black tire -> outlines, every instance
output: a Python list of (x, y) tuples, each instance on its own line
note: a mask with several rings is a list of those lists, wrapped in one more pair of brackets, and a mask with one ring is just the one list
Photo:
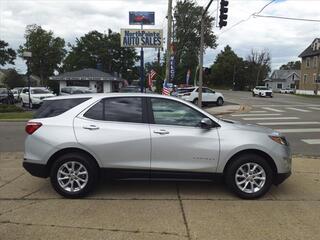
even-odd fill
[(224, 103), (224, 101), (220, 96), (217, 100), (216, 104), (218, 105), (216, 106), (222, 106)]
[(198, 98), (196, 98), (193, 100), (193, 104), (197, 105), (198, 107)]
[[(236, 158), (228, 167), (225, 172), (225, 181), (229, 189), (235, 194), (241, 198), (246, 199), (253, 199), (261, 197), (267, 193), (271, 186), (273, 182), (274, 173), (273, 173), (272, 169), (269, 164), (264, 158), (259, 155), (255, 154), (243, 154)], [(261, 189), (257, 188), (254, 192), (250, 193), (244, 191), (237, 186), (236, 179), (236, 174), (239, 168), (247, 163), (257, 164), (265, 171), (265, 181), (263, 185), (262, 183)], [(253, 182), (248, 184), (253, 186)], [(248, 191), (250, 189), (245, 189)]]
[[(89, 156), (85, 154), (79, 153), (67, 153), (67, 154), (60, 156), (53, 164), (51, 168), (50, 175), (51, 183), (56, 192), (63, 196), (67, 198), (78, 198), (82, 197), (86, 195), (93, 190), (97, 183), (99, 178), (99, 168), (96, 163), (94, 159)], [(79, 163), (84, 166), (87, 173), (87, 182), (85, 186), (81, 189), (73, 192), (68, 191), (61, 186), (58, 181), (58, 169), (68, 162), (74, 162)]]

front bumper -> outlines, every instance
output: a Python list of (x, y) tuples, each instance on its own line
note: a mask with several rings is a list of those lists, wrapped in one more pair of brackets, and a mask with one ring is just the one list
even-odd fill
[(290, 176), (291, 176), (291, 171), (287, 173), (279, 173), (275, 176), (274, 183), (276, 185), (278, 185), (282, 183)]
[(36, 163), (32, 163), (24, 161), (23, 163), (23, 167), (32, 175), (38, 177), (45, 178), (49, 177), (49, 171), (47, 165), (40, 164)]

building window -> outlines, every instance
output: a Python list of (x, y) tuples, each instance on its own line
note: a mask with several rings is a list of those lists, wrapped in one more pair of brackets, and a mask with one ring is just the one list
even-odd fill
[(318, 62), (318, 57), (316, 56), (314, 56), (313, 63), (313, 67), (316, 68), (317, 68)]
[(307, 80), (307, 76), (309, 75), (305, 74), (304, 73), (303, 79), (305, 83)]
[(295, 84), (290, 84), (290, 88), (293, 89), (295, 89)]
[(313, 81), (316, 82), (317, 82), (317, 75), (315, 74), (313, 74)]
[(282, 83), (278, 83), (277, 86), (278, 89), (282, 89)]
[(306, 61), (306, 67), (309, 68), (310, 66), (310, 58), (307, 58)]
[(293, 73), (292, 78), (292, 80), (295, 80), (294, 75)]

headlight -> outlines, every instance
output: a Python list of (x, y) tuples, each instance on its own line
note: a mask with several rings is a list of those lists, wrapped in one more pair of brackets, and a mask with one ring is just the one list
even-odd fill
[(275, 136), (269, 136), (270, 138), (271, 139), (276, 142), (282, 145), (288, 146), (289, 145), (285, 137)]

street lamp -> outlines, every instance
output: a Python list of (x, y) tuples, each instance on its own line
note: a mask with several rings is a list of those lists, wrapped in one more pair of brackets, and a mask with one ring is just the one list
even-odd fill
[(27, 71), (28, 87), (28, 100), (29, 98), (28, 105), (30, 110), (31, 104), (30, 87), (31, 87), (30, 78), (30, 70), (31, 72), (30, 65), (30, 60), (32, 57), (32, 52), (28, 51), (24, 51), (23, 53), (23, 57), (27, 60)]

